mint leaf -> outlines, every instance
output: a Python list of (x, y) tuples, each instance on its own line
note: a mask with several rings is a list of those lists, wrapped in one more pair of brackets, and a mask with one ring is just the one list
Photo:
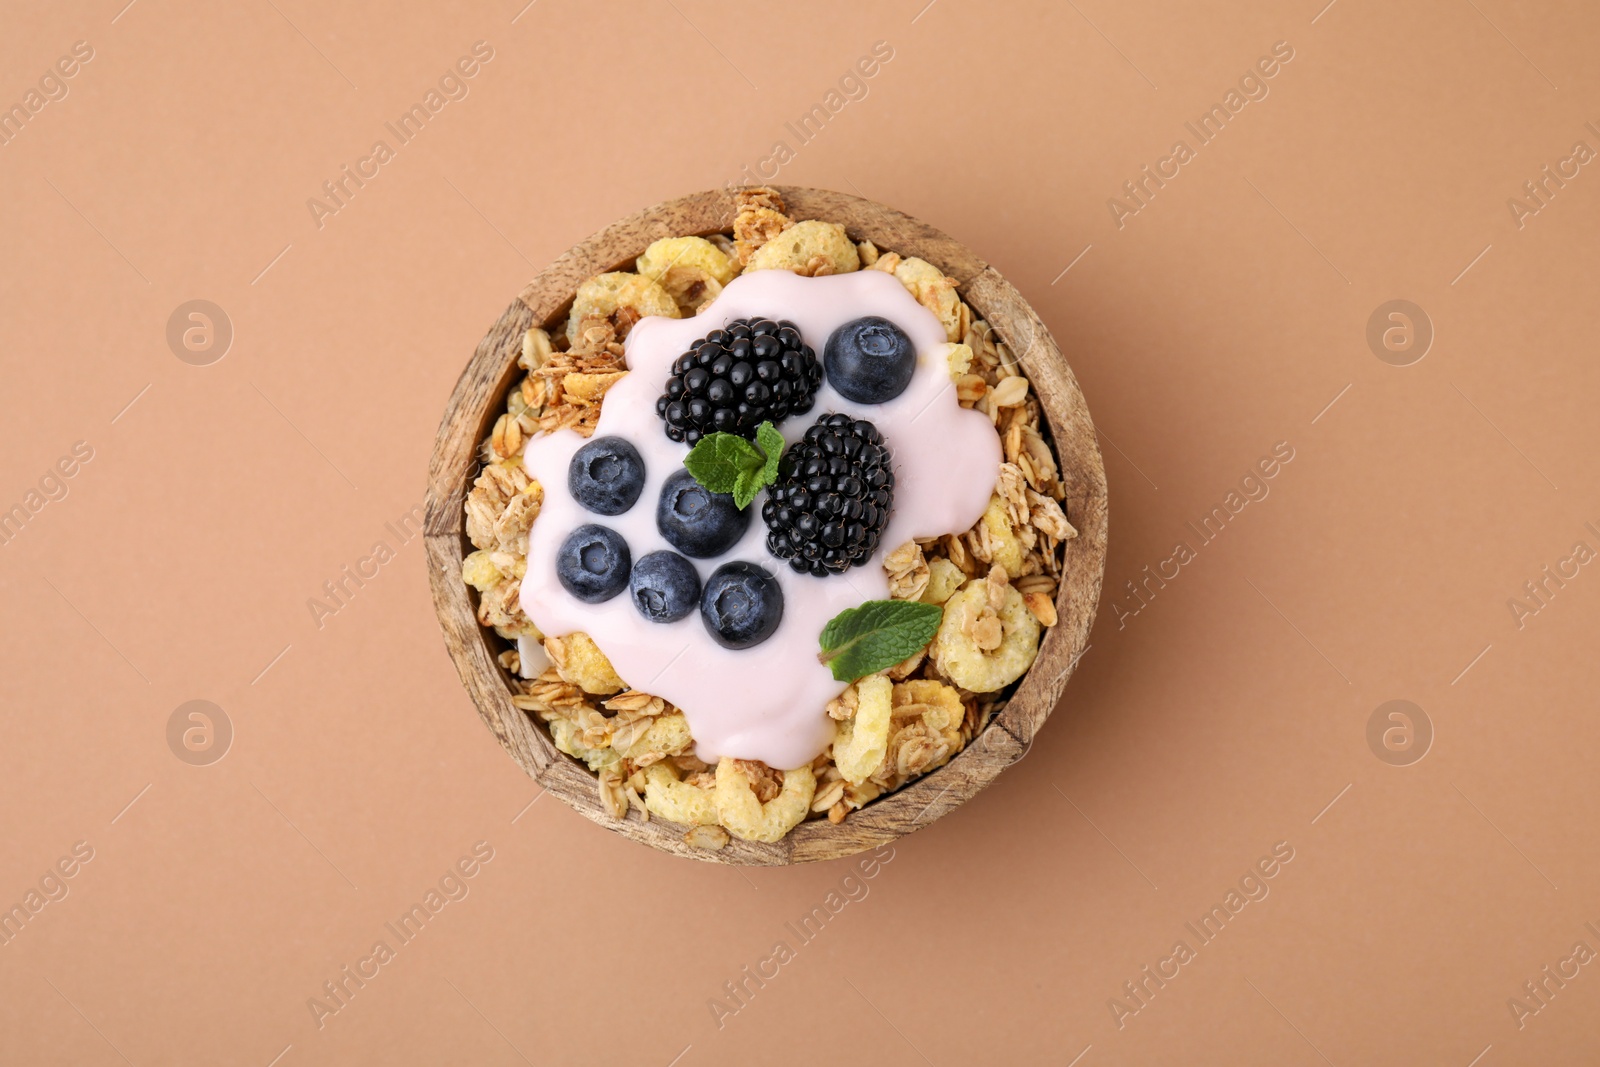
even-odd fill
[(741, 473), (747, 469), (759, 469), (764, 461), (759, 451), (749, 442), (734, 434), (715, 432), (702, 437), (685, 457), (684, 464), (692, 476), (707, 489), (719, 493), (733, 493)]
[(747, 508), (760, 489), (775, 479), (784, 441), (772, 423), (764, 421), (757, 430), (759, 446), (735, 434), (716, 432), (706, 435), (691, 449), (684, 462), (686, 468), (699, 483), (713, 492), (732, 494), (739, 509)]
[(785, 443), (781, 435), (770, 421), (763, 421), (757, 429), (756, 444), (765, 455), (765, 463), (760, 473), (760, 485), (766, 485), (774, 481), (777, 476), (779, 462)]
[(943, 614), (941, 606), (906, 600), (874, 600), (842, 612), (827, 623), (819, 636), (819, 661), (829, 666), (836, 681), (849, 682), (900, 663), (928, 644), (938, 630)]
[(759, 480), (760, 469), (753, 471), (746, 469), (739, 474), (733, 493), (735, 504), (741, 510), (748, 507), (761, 487)]

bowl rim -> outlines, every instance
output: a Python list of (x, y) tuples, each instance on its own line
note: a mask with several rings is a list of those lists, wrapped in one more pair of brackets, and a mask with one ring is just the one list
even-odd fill
[(665, 852), (710, 862), (741, 865), (781, 865), (851, 856), (927, 826), (972, 797), (1023, 756), (1054, 708), (1088, 643), (1105, 573), (1108, 510), (1104, 467), (1093, 423), (1077, 380), (1044, 324), (1014, 287), (961, 243), (907, 214), (865, 198), (823, 189), (778, 185), (790, 217), (843, 223), (852, 240), (870, 239), (882, 250), (926, 259), (956, 281), (960, 296), (1008, 342), (1023, 368), (1049, 427), (1067, 497), (1064, 508), (1080, 535), (1067, 542), (1057, 598), (1058, 623), (1047, 629), (1034, 662), (1000, 713), (951, 761), (852, 813), (843, 823), (807, 820), (778, 842), (760, 843), (733, 838), (721, 850), (694, 848), (682, 839), (686, 828), (656, 818), (644, 823), (636, 810), (617, 820), (600, 803), (593, 773), (558, 749), (530, 715), (514, 706), (509, 675), (496, 661), (498, 638), (477, 623), (475, 593), (461, 578), (461, 563), (471, 548), (464, 530), (464, 502), (478, 468), (477, 449), (504, 405), (505, 394), (522, 372), (516, 362), (525, 330), (562, 323), (581, 281), (632, 262), (656, 238), (730, 231), (738, 187), (718, 188), (678, 197), (628, 215), (576, 244), (528, 283), (480, 341), (446, 403), (429, 465), (424, 530), (432, 598), (449, 654), (483, 721), (510, 755), (541, 787), (599, 825)]

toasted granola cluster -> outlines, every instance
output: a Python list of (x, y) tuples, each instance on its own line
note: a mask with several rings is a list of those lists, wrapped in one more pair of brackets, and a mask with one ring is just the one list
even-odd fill
[[(853, 811), (948, 762), (981, 732), (1034, 660), (1043, 631), (1057, 622), (1055, 603), (1065, 542), (1077, 535), (1062, 507), (1066, 489), (1037, 402), (1011, 348), (959, 298), (957, 283), (925, 260), (879, 251), (870, 241), (852, 242), (841, 225), (819, 220), (795, 221), (777, 190), (755, 187), (738, 193), (732, 234), (662, 239), (639, 256), (636, 272), (609, 272), (581, 285), (564, 330), (528, 329), (518, 363), (526, 371), (482, 447), (483, 468), (466, 500), (466, 532), (476, 549), (463, 563), (463, 579), (480, 593), (478, 621), (515, 645), (499, 655), (517, 691), (513, 702), (545, 724), (555, 745), (594, 771), (602, 804), (616, 819), (656, 817), (685, 827), (689, 845), (717, 850), (731, 838), (775, 842), (808, 818), (840, 823)], [(989, 416), (1003, 445), (1003, 464), (986, 512), (968, 532), (900, 544), (883, 559), (891, 597), (941, 605), (944, 618), (929, 645), (894, 667), (851, 683), (825, 710), (837, 724), (834, 743), (806, 767), (783, 769), (726, 757), (715, 767), (697, 759), (685, 716), (668, 701), (629, 687), (586, 633), (543, 636), (519, 608), (528, 531), (540, 512), (543, 489), (524, 472), (519, 456), (524, 437), (568, 427), (592, 435), (606, 390), (627, 372), (622, 344), (633, 324), (646, 315), (693, 316), (741, 272), (782, 268), (808, 277), (873, 269), (893, 274), (946, 328), (946, 356), (960, 404)]]

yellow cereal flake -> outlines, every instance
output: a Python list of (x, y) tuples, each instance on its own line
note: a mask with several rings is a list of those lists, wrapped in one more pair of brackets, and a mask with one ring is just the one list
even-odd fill
[(679, 754), (687, 750), (693, 741), (684, 714), (675, 712), (657, 716), (646, 731), (625, 750), (623, 756), (636, 762), (650, 758)]
[(575, 632), (561, 638), (546, 638), (546, 651), (563, 679), (590, 694), (609, 695), (621, 691), (625, 683), (616, 673), (609, 660), (586, 633)]
[(858, 704), (854, 718), (842, 724), (834, 746), (834, 760), (844, 778), (857, 786), (872, 776), (884, 762), (890, 728), (892, 683), (885, 675), (875, 674), (857, 681)]
[(959, 727), (967, 712), (956, 689), (939, 681), (918, 679), (894, 684), (892, 702), (894, 708), (921, 706), (925, 709), (922, 714), (923, 721), (932, 729), (944, 731)]
[(657, 763), (645, 769), (644, 802), (649, 813), (667, 821), (689, 826), (711, 825), (718, 823), (718, 814), (714, 792), (678, 779), (669, 764)]
[(718, 822), (736, 836), (749, 841), (772, 842), (779, 840), (805, 818), (816, 789), (815, 777), (809, 765), (783, 772), (782, 787), (779, 796), (763, 805), (756, 796), (748, 776), (737, 760), (725, 757), (719, 762), (715, 776), (715, 797)]
[(960, 302), (956, 290), (957, 283), (931, 264), (917, 257), (911, 257), (900, 261), (894, 270), (894, 275), (917, 300), (936, 315), (945, 328), (949, 342), (962, 340)]
[(948, 342), (942, 348), (947, 364), (951, 381), (957, 381), (970, 370), (974, 356), (972, 350), (966, 343)]
[(966, 580), (966, 575), (960, 568), (946, 558), (938, 557), (928, 562), (930, 577), (927, 587), (920, 598), (924, 603), (943, 604)]
[(1021, 574), (1025, 549), (1011, 523), (1006, 502), (998, 495), (994, 495), (982, 517), (982, 523), (988, 532), (991, 542), (991, 562), (1003, 566), (1008, 574)]
[(705, 303), (715, 298), (736, 274), (735, 265), (724, 252), (705, 238), (692, 236), (660, 239), (650, 245), (636, 263), (639, 274), (656, 282), (673, 298), (682, 313), (691, 314)]
[(628, 272), (609, 272), (590, 278), (579, 286), (566, 330), (569, 343), (577, 344), (579, 324), (586, 318), (608, 319), (617, 328), (619, 337), (640, 318), (653, 315), (675, 318), (681, 317), (678, 305), (666, 291), (652, 279)]
[(975, 578), (945, 603), (943, 619), (934, 641), (934, 655), (941, 670), (959, 687), (975, 693), (993, 692), (1020, 678), (1032, 663), (1037, 653), (1041, 630), (1039, 622), (1028, 609), (1021, 593), (1005, 585), (1000, 608), (990, 618), (997, 616), (1001, 631), (999, 646), (986, 651), (969, 631), (971, 619), (984, 619), (989, 602), (990, 582)]
[(790, 270), (808, 277), (854, 272), (860, 269), (859, 253), (840, 224), (809, 220), (797, 223), (764, 244), (752, 254), (747, 265), (747, 271), (770, 269)]
[(593, 773), (620, 763), (621, 756), (609, 747), (591, 749), (583, 745), (579, 739), (583, 729), (569, 719), (556, 718), (548, 722), (552, 739), (559, 750), (583, 761)]
[(463, 580), (482, 594), (506, 577), (491, 560), (492, 552), (480, 550), (471, 553), (463, 559), (462, 570)]

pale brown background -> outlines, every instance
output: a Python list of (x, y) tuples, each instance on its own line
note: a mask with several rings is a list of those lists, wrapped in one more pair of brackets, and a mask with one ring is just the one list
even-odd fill
[[(96, 55), (1, 153), (0, 507), (10, 508), (80, 439), (95, 457), (0, 555), (7, 618), (1, 654), (0, 902), (9, 907), (79, 840), (96, 856), (0, 954), (0, 1062), (22, 1064), (796, 1063), (1581, 1064), (1600, 1058), (1600, 966), (1589, 966), (1519, 1031), (1505, 1001), (1600, 923), (1594, 650), (1600, 577), (1587, 567), (1519, 631), (1506, 602), (1600, 523), (1595, 343), (1600, 176), (1589, 166), (1519, 231), (1505, 201), (1600, 123), (1600, 17), (1586, 3), (1489, 0), (979, 5), (966, 0), (810, 5), (671, 2), (394, 4), (95, 2), (7, 7), (0, 33), (0, 102), (9, 106), (79, 39)], [(533, 273), (581, 237), (636, 208), (731, 179), (784, 140), (796, 153), (779, 180), (860, 192), (939, 225), (995, 264), (1033, 301), (1070, 357), (1102, 432), (1113, 501), (1107, 594), (1082, 667), (1032, 753), (983, 796), (909, 840), (846, 910), (719, 1031), (706, 1004), (846, 875), (846, 864), (742, 872), (665, 858), (545, 801), (481, 725), (446, 658), (429, 601), (419, 541), (400, 545), (383, 526), (421, 501), (426, 456), (449, 388), (485, 328)], [(305, 1003), (480, 839), (496, 851), (470, 888), (319, 1031)], [(319, 230), (304, 204), (479, 39), (496, 54), (457, 100)], [(1270, 889), (1120, 1030), (1106, 1004), (1277, 841), (1296, 850)], [(1296, 56), (1197, 159), (1119, 231), (1105, 203), (1281, 39)], [(1110, 605), (1279, 440), (1297, 451), (1270, 488), (1122, 630)], [(1364, 340), (1368, 315), (1393, 297), (1419, 303), (1438, 331), (1427, 358), (1403, 369), (1379, 362)], [(205, 368), (179, 362), (164, 340), (169, 314), (191, 298), (219, 303), (236, 331), (227, 357)], [(225, 759), (201, 768), (175, 759), (164, 732), (173, 708), (198, 697), (222, 706), (236, 731)], [(1425, 760), (1391, 767), (1368, 750), (1367, 718), (1394, 697), (1420, 704), (1437, 733)], [(809, 145), (785, 130), (881, 39), (895, 56)], [(305, 602), (381, 538), (398, 556), (319, 631)]]

